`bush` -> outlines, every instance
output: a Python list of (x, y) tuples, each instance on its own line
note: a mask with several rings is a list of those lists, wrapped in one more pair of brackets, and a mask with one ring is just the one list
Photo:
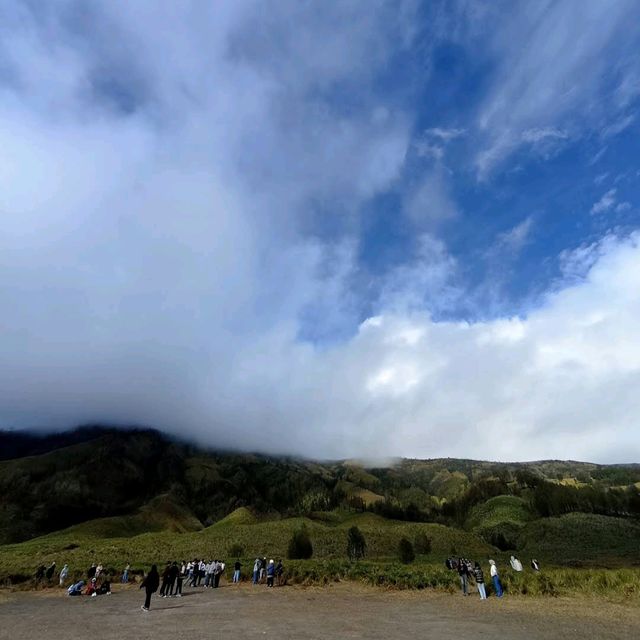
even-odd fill
[(354, 526), (349, 529), (347, 540), (347, 555), (350, 560), (357, 560), (363, 558), (366, 552), (366, 542), (363, 534), (357, 526)]
[(414, 549), (417, 554), (427, 555), (431, 553), (432, 547), (432, 543), (430, 539), (425, 533), (421, 532), (416, 535), (414, 542)]
[(242, 556), (244, 552), (244, 549), (242, 545), (238, 543), (231, 544), (228, 550), (228, 556), (238, 558)]
[(287, 556), (290, 559), (310, 559), (313, 553), (313, 548), (307, 529), (303, 526), (302, 528), (294, 532), (289, 542)]
[(398, 546), (398, 550), (399, 558), (402, 563), (408, 564), (412, 562), (415, 558), (415, 554), (413, 546), (407, 538), (403, 537), (400, 541)]

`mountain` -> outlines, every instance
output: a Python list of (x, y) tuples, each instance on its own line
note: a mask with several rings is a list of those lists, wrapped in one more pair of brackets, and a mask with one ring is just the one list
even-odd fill
[(604, 465), (567, 461), (546, 461), (526, 463), (500, 463), (453, 459), (403, 460), (387, 468), (367, 468), (351, 461), (321, 462), (284, 457), (213, 451), (167, 437), (151, 429), (124, 430), (95, 426), (57, 434), (0, 433), (0, 544), (14, 543), (73, 526), (85, 526), (101, 537), (132, 535), (162, 529), (193, 531), (210, 525), (241, 508), (261, 520), (305, 516), (328, 519), (337, 508), (372, 513), (396, 520), (435, 523), (472, 531), (492, 545), (507, 549), (516, 547), (521, 532), (534, 521), (577, 512), (631, 520), (640, 514), (640, 465)]

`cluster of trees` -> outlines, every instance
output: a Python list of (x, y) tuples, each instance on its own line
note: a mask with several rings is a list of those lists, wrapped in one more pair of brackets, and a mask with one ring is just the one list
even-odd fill
[(640, 490), (634, 485), (623, 488), (612, 488), (606, 489), (591, 485), (583, 486), (569, 486), (547, 482), (540, 482), (532, 492), (531, 502), (536, 512), (542, 517), (557, 516), (572, 512), (580, 512), (621, 517), (640, 516)]
[[(398, 559), (404, 563), (410, 563), (414, 561), (417, 554), (426, 555), (430, 553), (432, 548), (431, 540), (425, 533), (418, 533), (413, 543), (407, 537), (402, 537), (398, 543)], [(289, 542), (287, 557), (291, 559), (308, 559), (312, 557), (313, 547), (307, 528), (303, 526), (294, 532)], [(346, 545), (346, 554), (350, 561), (357, 561), (366, 557), (367, 545), (364, 535), (356, 525), (348, 530)]]

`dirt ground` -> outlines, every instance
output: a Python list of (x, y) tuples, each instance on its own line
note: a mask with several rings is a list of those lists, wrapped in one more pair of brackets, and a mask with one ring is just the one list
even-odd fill
[(118, 637), (146, 638), (169, 637), (173, 640), (222, 637), (259, 638), (274, 636), (280, 639), (374, 638), (435, 638), (443, 640), (465, 637), (497, 638), (506, 637), (515, 640), (555, 639), (570, 640), (587, 636), (601, 640), (640, 637), (640, 612), (636, 606), (615, 604), (589, 599), (543, 599), (516, 597), (480, 601), (476, 594), (466, 597), (422, 591), (393, 592), (342, 583), (322, 588), (283, 587), (277, 588), (225, 585), (217, 589), (187, 589), (184, 597), (162, 599), (154, 595), (149, 613), (142, 611), (143, 592), (131, 587), (115, 587), (112, 596), (70, 598), (62, 591), (19, 593), (0, 593), (0, 639), (29, 640), (41, 636), (51, 640), (72, 640), (89, 637), (95, 640)]

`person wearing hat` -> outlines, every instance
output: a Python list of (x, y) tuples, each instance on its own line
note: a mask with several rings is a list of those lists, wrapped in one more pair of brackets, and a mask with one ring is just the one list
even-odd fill
[(68, 568), (68, 564), (64, 564), (63, 568), (60, 573), (59, 578), (59, 583), (60, 587), (62, 587), (67, 578), (69, 570)]
[(269, 562), (267, 569), (267, 586), (269, 587), (273, 587), (274, 585), (275, 571), (275, 564), (273, 559), (272, 558)]

